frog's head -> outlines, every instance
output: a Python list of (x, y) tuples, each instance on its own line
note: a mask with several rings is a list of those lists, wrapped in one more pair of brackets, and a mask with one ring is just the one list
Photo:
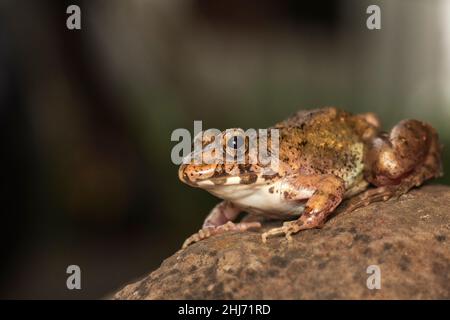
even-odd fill
[(270, 137), (260, 135), (255, 131), (236, 129), (228, 129), (225, 131), (205, 131), (196, 136), (194, 140), (194, 149), (197, 144), (197, 150), (195, 150), (189, 155), (185, 159), (179, 169), (179, 176), (180, 180), (192, 186), (202, 188), (215, 194), (226, 193), (240, 189), (251, 189), (264, 184), (278, 177), (277, 170), (274, 170), (274, 162), (279, 158), (271, 157), (269, 161), (260, 157), (258, 153), (261, 148), (257, 147), (263, 142), (269, 156), (273, 156), (272, 143)]

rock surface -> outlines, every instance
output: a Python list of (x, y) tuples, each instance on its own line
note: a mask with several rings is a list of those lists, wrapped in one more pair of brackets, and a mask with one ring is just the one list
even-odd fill
[[(308, 230), (293, 236), (293, 241), (289, 244), (284, 237), (270, 238), (267, 244), (262, 244), (259, 232), (231, 233), (216, 236), (192, 245), (185, 250), (179, 251), (164, 261), (158, 269), (138, 282), (128, 285), (114, 295), (114, 299), (432, 299), (450, 299), (450, 187), (438, 185), (428, 185), (411, 191), (397, 200), (375, 203), (350, 213), (335, 214), (321, 230)], [(381, 289), (369, 290), (365, 282), (371, 275), (365, 272), (370, 264), (379, 266), (381, 273)], [(265, 225), (264, 231), (281, 223)]]

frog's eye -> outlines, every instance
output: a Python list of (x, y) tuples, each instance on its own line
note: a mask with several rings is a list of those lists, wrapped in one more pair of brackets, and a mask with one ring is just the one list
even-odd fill
[(244, 140), (242, 136), (238, 135), (234, 135), (229, 139), (227, 144), (229, 148), (234, 149), (238, 149), (244, 144)]

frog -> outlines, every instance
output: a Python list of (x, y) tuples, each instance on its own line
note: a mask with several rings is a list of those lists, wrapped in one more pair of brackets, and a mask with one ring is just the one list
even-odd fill
[[(265, 221), (281, 220), (284, 224), (261, 233), (261, 239), (264, 244), (272, 237), (283, 236), (290, 242), (299, 231), (323, 228), (331, 214), (346, 200), (345, 212), (351, 212), (374, 202), (397, 198), (430, 179), (443, 176), (441, 155), (443, 146), (439, 141), (437, 131), (428, 123), (412, 119), (402, 120), (388, 132), (382, 131), (379, 119), (374, 113), (353, 114), (336, 107), (325, 107), (317, 109), (301, 110), (268, 129), (278, 129), (278, 163), (276, 171), (268, 174), (266, 163), (245, 164), (232, 162), (182, 163), (178, 170), (179, 179), (190, 186), (203, 189), (222, 200), (211, 211), (206, 217), (200, 230), (189, 237), (183, 243), (182, 248), (216, 235), (233, 231), (243, 232), (260, 229)], [(234, 135), (227, 141), (222, 138), (205, 135), (200, 137), (204, 149), (215, 140), (223, 147), (223, 153), (227, 150), (226, 145), (236, 147), (236, 141), (246, 141), (241, 130), (234, 130)]]

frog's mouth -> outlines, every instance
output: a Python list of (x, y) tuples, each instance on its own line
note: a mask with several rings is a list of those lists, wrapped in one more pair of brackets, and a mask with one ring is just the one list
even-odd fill
[(206, 181), (213, 177), (215, 173), (216, 165), (196, 165), (184, 164), (180, 166), (178, 173), (179, 179), (183, 182), (194, 187), (200, 187), (202, 182)]
[(179, 169), (179, 179), (183, 182), (191, 186), (205, 188), (217, 186), (224, 186), (247, 185), (253, 184), (257, 182), (258, 178), (257, 174), (252, 172), (244, 173), (240, 173), (239, 175), (235, 176), (224, 173), (223, 170), (218, 170), (217, 165), (205, 165), (199, 166), (182, 164)]

